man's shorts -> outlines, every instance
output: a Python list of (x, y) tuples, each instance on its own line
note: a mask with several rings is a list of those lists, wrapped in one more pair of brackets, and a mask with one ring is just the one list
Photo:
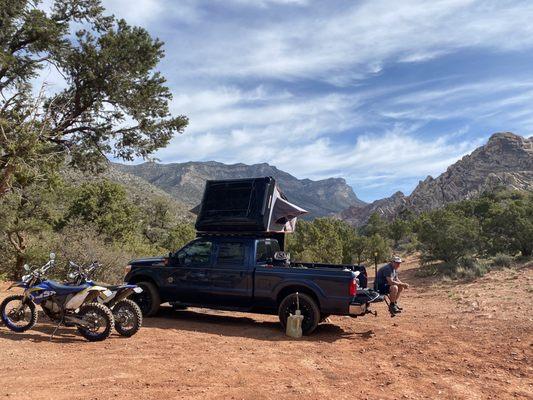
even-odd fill
[(382, 285), (378, 286), (378, 290), (377, 290), (380, 294), (385, 295), (389, 294), (390, 292), (390, 286), (387, 284)]

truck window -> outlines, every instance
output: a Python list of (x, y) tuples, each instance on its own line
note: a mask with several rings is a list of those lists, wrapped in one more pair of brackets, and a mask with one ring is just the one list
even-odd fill
[(245, 260), (245, 250), (243, 242), (220, 242), (219, 245), (217, 261), (217, 265), (243, 265)]
[(268, 252), (266, 242), (265, 240), (259, 240), (257, 241), (256, 262), (259, 263), (266, 262), (268, 258)]
[(209, 264), (210, 259), (212, 250), (212, 241), (201, 240), (203, 241), (196, 241), (191, 243), (179, 251), (177, 255), (178, 260), (180, 265), (187, 266), (201, 266)]
[(271, 251), (272, 257), (273, 257), (276, 252), (280, 251), (280, 247), (278, 241), (274, 239), (271, 239), (270, 241), (269, 239)]
[(280, 247), (278, 241), (274, 239), (262, 239), (257, 241), (256, 262), (259, 263), (265, 263), (273, 259), (275, 252), (280, 251)]

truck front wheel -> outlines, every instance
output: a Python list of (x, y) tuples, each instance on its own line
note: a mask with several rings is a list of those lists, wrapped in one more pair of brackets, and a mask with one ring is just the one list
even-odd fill
[(151, 282), (144, 281), (136, 283), (142, 290), (142, 292), (133, 296), (132, 295), (134, 302), (138, 305), (142, 312), (143, 316), (147, 316), (147, 317), (155, 315), (159, 309), (161, 302), (158, 290), (156, 286)]
[[(305, 336), (311, 334), (316, 328), (320, 320), (320, 310), (315, 300), (305, 293), (298, 293), (300, 309), (301, 313), (304, 317), (302, 324), (302, 332)], [(294, 315), (297, 308), (297, 300), (296, 293), (291, 293), (282, 300), (279, 306), (279, 311), (278, 313), (281, 325), (285, 331), (287, 320), (290, 314)]]

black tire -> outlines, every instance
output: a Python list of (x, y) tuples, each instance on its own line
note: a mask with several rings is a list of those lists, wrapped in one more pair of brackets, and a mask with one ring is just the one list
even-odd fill
[(130, 337), (138, 332), (142, 325), (142, 312), (138, 305), (133, 301), (129, 299), (124, 299), (116, 303), (116, 304), (113, 308), (113, 313), (115, 320), (115, 329), (121, 336)]
[(91, 313), (98, 317), (99, 319), (104, 321), (103, 327), (106, 328), (101, 332), (95, 332), (91, 329), (79, 326), (77, 328), (80, 334), (86, 339), (91, 342), (102, 341), (108, 338), (114, 328), (114, 318), (112, 312), (105, 305), (98, 303), (88, 303), (81, 306), (77, 316), (82, 319)]
[[(320, 320), (320, 310), (315, 300), (305, 293), (298, 293), (301, 313), (304, 317), (302, 324), (302, 332), (305, 336), (311, 334), (316, 328)], [(280, 304), (278, 313), (281, 325), (285, 331), (286, 328), (286, 324), (289, 314), (295, 314), (296, 308), (297, 308), (296, 293), (291, 293), (282, 300)]]
[[(4, 299), (0, 305), (0, 313), (2, 322), (8, 327), (11, 331), (19, 333), (24, 332), (32, 328), (36, 323), (38, 318), (38, 314), (36, 310), (35, 304), (30, 300), (24, 301), (24, 295), (13, 295)], [(14, 301), (19, 303), (24, 302), (23, 312), (29, 311), (28, 319), (26, 324), (19, 326), (15, 324), (16, 320), (14, 318), (19, 318), (21, 315), (15, 316), (16, 315), (11, 316), (6, 313), (6, 309), (9, 303)]]
[(135, 284), (144, 290), (138, 294), (134, 294), (132, 297), (133, 301), (138, 305), (142, 312), (143, 316), (148, 317), (155, 315), (159, 309), (161, 302), (159, 293), (157, 288), (152, 282), (143, 281)]

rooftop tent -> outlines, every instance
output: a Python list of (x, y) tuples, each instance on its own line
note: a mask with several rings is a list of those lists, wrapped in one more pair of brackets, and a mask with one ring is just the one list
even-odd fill
[(257, 178), (230, 180), (207, 181), (202, 202), (200, 206), (195, 228), (202, 232), (221, 231), (230, 232), (290, 232), (294, 231), (296, 217), (307, 212), (301, 208), (290, 203), (276, 186), (274, 178), (270, 177)]

